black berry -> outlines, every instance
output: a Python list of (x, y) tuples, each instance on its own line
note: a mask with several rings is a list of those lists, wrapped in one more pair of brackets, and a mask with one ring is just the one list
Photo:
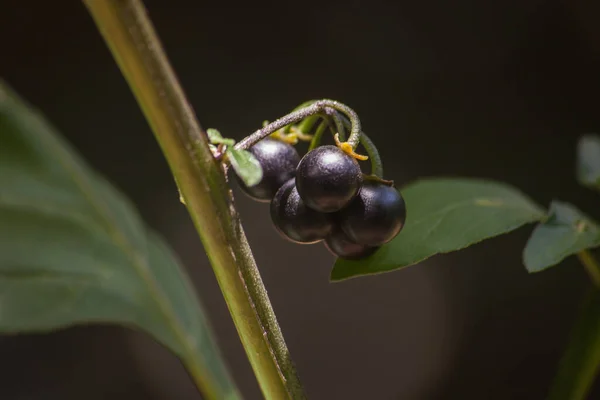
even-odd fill
[(269, 202), (284, 183), (295, 176), (296, 168), (300, 160), (300, 158), (295, 148), (289, 144), (270, 138), (265, 138), (250, 148), (249, 151), (256, 157), (263, 169), (263, 178), (259, 183), (251, 187), (246, 186), (236, 174), (235, 176), (237, 181), (242, 190), (249, 196), (258, 201), (265, 202)]
[(406, 217), (406, 209), (404, 200), (400, 194), (395, 188), (379, 182), (367, 180), (363, 184), (358, 194), (345, 209), (341, 211), (339, 216), (341, 227), (351, 240), (364, 245), (379, 246), (392, 240), (403, 228)]
[(346, 234), (339, 228), (333, 231), (325, 240), (325, 246), (332, 254), (341, 258), (353, 260), (364, 258), (374, 253), (379, 248), (358, 244), (350, 240)]
[(289, 179), (277, 192), (271, 203), (270, 210), (272, 220), (274, 225), (278, 232), (291, 241), (298, 243), (308, 244), (317, 242), (325, 238), (331, 231), (333, 226), (331, 216), (308, 208), (300, 197), (297, 190), (294, 179)]
[(357, 161), (334, 145), (319, 146), (305, 155), (298, 165), (296, 176), (296, 184), (300, 195), (308, 207), (321, 212), (334, 212), (343, 208), (357, 193), (362, 181), (362, 173)]

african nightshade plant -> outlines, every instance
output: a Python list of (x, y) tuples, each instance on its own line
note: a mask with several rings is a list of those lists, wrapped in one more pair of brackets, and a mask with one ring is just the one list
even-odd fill
[[(441, 253), (452, 252), (531, 223), (537, 224), (523, 251), (523, 262), (529, 272), (538, 272), (555, 265), (571, 255), (577, 255), (594, 283), (549, 393), (549, 399), (585, 399), (600, 365), (600, 268), (590, 250), (600, 245), (599, 225), (573, 205), (556, 200), (546, 209), (510, 185), (482, 179), (464, 178), (425, 178), (398, 188), (383, 173), (383, 164), (372, 141), (364, 134), (358, 115), (348, 106), (333, 100), (309, 101), (236, 143), (215, 130), (203, 131), (187, 101), (140, 0), (85, 0), (84, 2), (134, 94), (168, 162), (182, 199), (197, 229), (265, 399), (306, 399), (233, 203), (229, 180), (236, 180), (246, 195), (270, 204), (273, 224), (284, 237), (300, 244), (322, 242), (338, 257), (330, 275), (332, 282), (401, 269)], [(0, 310), (0, 332), (10, 334), (51, 331), (78, 324), (115, 323), (143, 330), (179, 357), (205, 399), (242, 399), (221, 358), (196, 295), (176, 257), (157, 233), (147, 228), (127, 199), (90, 167), (35, 109), (26, 103), (5, 82), (0, 85)], [(600, 136), (584, 135), (578, 144), (578, 182), (594, 190), (600, 190)], [(301, 157), (293, 146), (299, 140), (311, 140), (309, 152)], [(335, 145), (321, 145), (321, 136), (329, 131), (335, 135)], [(368, 173), (364, 173), (360, 161), (369, 160)]]

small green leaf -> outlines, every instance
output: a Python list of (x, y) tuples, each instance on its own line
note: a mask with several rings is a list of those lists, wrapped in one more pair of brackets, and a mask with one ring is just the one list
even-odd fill
[(594, 288), (584, 303), (577, 321), (574, 327), (566, 350), (561, 362), (550, 392), (549, 400), (585, 400), (600, 370), (600, 290)]
[(544, 216), (544, 211), (530, 199), (511, 186), (497, 182), (475, 179), (461, 179), (440, 178), (422, 180), (412, 183), (400, 190), (405, 199), (407, 210), (407, 218), (405, 227), (397, 237), (366, 259), (353, 261), (337, 259), (331, 275), (331, 280), (335, 281), (353, 277), (390, 271), (415, 264), (434, 255), (459, 250), (486, 239), (515, 230), (525, 224), (541, 220)]
[(525, 247), (523, 254), (523, 260), (528, 272), (538, 272), (557, 264), (567, 257), (589, 248), (600, 246), (600, 233), (596, 223), (572, 205), (555, 201), (550, 205), (549, 217), (535, 228)]
[(180, 357), (195, 378), (199, 379), (208, 398), (237, 399), (239, 395), (222, 360), (197, 297), (176, 257), (161, 238), (146, 227), (129, 201), (102, 177), (95, 173), (37, 112), (28, 108), (27, 104), (0, 81), (0, 333), (45, 332), (80, 324), (101, 323), (116, 323), (146, 331)]
[(226, 153), (236, 173), (248, 187), (254, 186), (262, 180), (263, 172), (260, 164), (253, 154), (248, 151), (234, 148), (229, 148)]
[(208, 128), (206, 132), (208, 136), (209, 140), (212, 144), (222, 144), (228, 146), (232, 146), (236, 143), (234, 139), (224, 138), (222, 136), (218, 130), (212, 128)]
[(600, 135), (592, 134), (586, 134), (581, 137), (577, 146), (577, 178), (580, 183), (585, 186), (599, 190), (600, 190)]

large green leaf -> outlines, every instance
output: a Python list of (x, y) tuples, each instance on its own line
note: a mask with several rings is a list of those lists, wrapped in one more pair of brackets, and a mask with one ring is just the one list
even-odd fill
[(576, 324), (571, 334), (570, 340), (551, 389), (549, 400), (585, 400), (592, 385), (600, 370), (600, 290), (595, 287), (584, 303)]
[(105, 180), (91, 170), (57, 134), (43, 118), (0, 81), (0, 333), (13, 333), (54, 330), (78, 324), (97, 323), (116, 323), (144, 330), (179, 356), (195, 378), (202, 382), (206, 398), (237, 399), (238, 395), (212, 338), (200, 304), (186, 276), (172, 252), (159, 237), (144, 226), (132, 205)]
[(330, 278), (335, 281), (361, 275), (373, 274), (393, 270), (412, 265), (436, 254), (449, 252), (461, 249), (478, 242), (516, 229), (525, 224), (541, 220), (544, 216), (544, 211), (536, 204), (513, 187), (497, 182), (475, 179), (462, 179), (441, 178), (420, 180), (401, 189), (407, 208), (407, 218), (405, 227), (397, 237), (366, 259), (353, 261), (337, 259)]
[(589, 248), (600, 246), (600, 233), (598, 225), (579, 210), (570, 204), (555, 201), (551, 204), (548, 219), (537, 226), (528, 241), (523, 253), (523, 260), (528, 272), (537, 272), (557, 264), (567, 257)]
[(600, 190), (600, 135), (592, 134), (586, 134), (581, 137), (578, 143), (577, 150), (577, 180), (583, 185)]

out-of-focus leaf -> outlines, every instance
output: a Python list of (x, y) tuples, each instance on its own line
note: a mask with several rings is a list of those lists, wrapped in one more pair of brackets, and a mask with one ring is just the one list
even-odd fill
[(596, 223), (572, 205), (555, 201), (551, 204), (548, 218), (534, 229), (527, 243), (523, 253), (523, 260), (528, 272), (537, 272), (558, 264), (567, 257), (586, 249), (600, 246), (600, 231)]
[(577, 146), (577, 180), (583, 185), (600, 191), (600, 135), (594, 134), (586, 134), (581, 137)]
[(147, 332), (179, 356), (195, 377), (200, 378), (208, 399), (238, 399), (239, 395), (222, 360), (196, 295), (175, 256), (162, 239), (145, 226), (132, 205), (104, 179), (93, 171), (38, 113), (31, 109), (0, 80), (0, 333), (9, 333), (50, 331), (78, 324), (101, 323), (115, 323), (137, 328)]

